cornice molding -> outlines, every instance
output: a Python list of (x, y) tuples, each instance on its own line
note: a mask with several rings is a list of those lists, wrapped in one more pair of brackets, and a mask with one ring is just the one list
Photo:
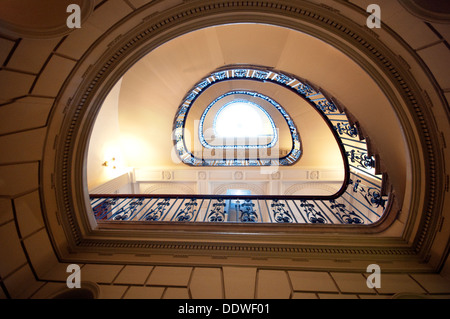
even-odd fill
[(232, 256), (243, 255), (273, 257), (296, 257), (308, 255), (310, 257), (314, 256), (337, 255), (345, 254), (350, 256), (381, 257), (386, 257), (390, 256), (394, 257), (403, 256), (416, 257), (416, 253), (413, 249), (406, 247), (374, 247), (370, 248), (364, 247), (334, 247), (315, 245), (317, 246), (311, 246), (287, 244), (267, 244), (263, 245), (257, 244), (238, 244), (232, 243), (202, 242), (189, 241), (179, 242), (156, 241), (152, 242), (144, 242), (135, 240), (129, 241), (129, 240), (120, 242), (99, 240), (90, 240), (81, 242), (81, 246), (90, 249), (94, 248), (99, 249), (105, 253), (117, 252), (117, 249), (124, 249), (130, 253), (142, 253), (142, 251), (154, 251), (160, 254), (176, 254), (182, 251), (185, 255), (209, 255)]

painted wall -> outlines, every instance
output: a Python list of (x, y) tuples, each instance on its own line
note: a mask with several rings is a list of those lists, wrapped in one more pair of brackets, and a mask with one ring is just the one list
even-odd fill
[[(121, 84), (121, 79), (113, 88), (106, 98), (98, 115), (90, 137), (87, 164), (87, 173), (88, 189), (90, 190), (103, 184), (110, 180), (115, 178), (123, 174), (127, 171), (126, 157), (124, 155), (120, 132), (120, 128), (118, 116), (118, 103)], [(107, 166), (102, 165), (107, 161)]]

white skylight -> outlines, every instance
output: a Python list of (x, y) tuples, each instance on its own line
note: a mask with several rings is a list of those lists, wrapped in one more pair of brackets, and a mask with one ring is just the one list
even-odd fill
[(218, 137), (235, 137), (239, 138), (246, 137), (263, 137), (261, 136), (273, 137), (274, 133), (272, 122), (267, 114), (257, 105), (244, 100), (239, 100), (226, 104), (217, 114), (214, 126), (215, 132)]

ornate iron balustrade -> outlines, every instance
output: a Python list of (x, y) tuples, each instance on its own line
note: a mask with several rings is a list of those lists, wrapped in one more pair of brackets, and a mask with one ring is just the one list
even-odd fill
[(387, 196), (382, 195), (380, 186), (368, 178), (352, 172), (350, 180), (345, 191), (339, 197), (333, 198), (316, 197), (285, 196), (197, 195), (147, 195), (143, 194), (113, 195), (90, 194), (91, 204), (97, 221), (120, 221), (157, 223), (163, 222), (187, 223), (192, 222), (215, 223), (263, 223), (318, 224), (347, 224), (367, 225), (377, 222), (382, 216), (387, 206)]

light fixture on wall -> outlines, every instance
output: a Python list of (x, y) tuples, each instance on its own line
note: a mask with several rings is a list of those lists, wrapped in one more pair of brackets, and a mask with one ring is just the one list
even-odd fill
[(116, 169), (116, 165), (115, 162), (116, 160), (114, 156), (110, 161), (106, 161), (102, 163), (102, 166), (107, 167), (108, 167), (112, 165), (112, 168), (115, 169)]

